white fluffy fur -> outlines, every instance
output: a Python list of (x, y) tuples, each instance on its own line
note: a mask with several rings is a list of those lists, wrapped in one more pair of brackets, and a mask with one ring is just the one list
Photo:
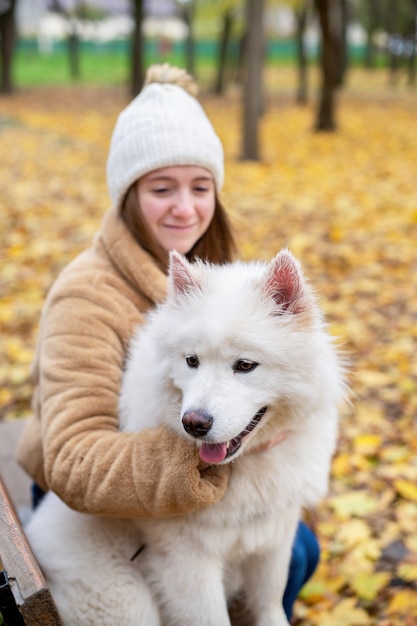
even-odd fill
[[(203, 411), (213, 417), (212, 427), (202, 440), (212, 442), (228, 441), (243, 431), (261, 407), (268, 407), (259, 425), (245, 438), (237, 454), (223, 462), (234, 461), (227, 493), (216, 505), (186, 516), (167, 520), (133, 521), (90, 517), (70, 510), (54, 495), (49, 493), (27, 527), (27, 534), (49, 582), (53, 594), (67, 626), (110, 624), (117, 626), (230, 626), (226, 600), (243, 587), (258, 626), (288, 626), (282, 603), (294, 533), (303, 508), (316, 504), (326, 493), (330, 463), (336, 441), (339, 404), (344, 396), (343, 367), (323, 322), (312, 291), (304, 279), (298, 264), (286, 250), (282, 252), (269, 264), (189, 265), (177, 254), (171, 254), (170, 290), (167, 302), (151, 314), (147, 328), (140, 328), (132, 344), (121, 396), (121, 430), (136, 431), (163, 423), (199, 444), (184, 431), (181, 419), (187, 409)], [(286, 433), (285, 441), (266, 451), (247, 453), (277, 433)], [(260, 364), (249, 373), (236, 372), (233, 368), (239, 358)], [(199, 367), (190, 369), (184, 357), (198, 355)], [(142, 542), (147, 546), (132, 563), (130, 559)]]

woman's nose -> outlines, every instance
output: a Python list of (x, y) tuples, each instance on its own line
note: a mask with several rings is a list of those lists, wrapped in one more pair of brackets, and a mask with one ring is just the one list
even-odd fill
[(191, 194), (187, 191), (179, 191), (175, 198), (174, 204), (172, 208), (172, 212), (177, 216), (186, 217), (193, 214), (195, 212), (193, 200)]

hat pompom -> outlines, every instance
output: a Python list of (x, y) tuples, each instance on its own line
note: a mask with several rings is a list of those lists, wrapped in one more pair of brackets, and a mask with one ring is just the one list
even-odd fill
[(166, 64), (156, 64), (149, 67), (147, 71), (144, 86), (154, 83), (165, 84), (171, 84), (176, 85), (184, 89), (186, 92), (195, 97), (197, 96), (199, 91), (197, 83), (194, 78), (183, 69), (164, 63)]

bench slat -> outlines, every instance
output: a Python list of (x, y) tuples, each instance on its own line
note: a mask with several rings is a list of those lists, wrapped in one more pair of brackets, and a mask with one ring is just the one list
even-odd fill
[(26, 538), (24, 532), (11, 503), (8, 493), (0, 478), (0, 565), (7, 573), (16, 602), (27, 626), (64, 626), (46, 584), (45, 580)]

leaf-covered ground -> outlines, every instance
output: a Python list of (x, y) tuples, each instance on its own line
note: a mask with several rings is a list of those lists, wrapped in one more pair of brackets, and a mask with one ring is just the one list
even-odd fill
[[(384, 76), (353, 75), (338, 104), (339, 131), (335, 134), (316, 134), (311, 131), (314, 115), (312, 105), (300, 109), (293, 104), (287, 75), (273, 77), (270, 96), (262, 124), (261, 163), (245, 163), (239, 160), (241, 112), (238, 99), (231, 93), (224, 101), (206, 96), (202, 99), (225, 145), (227, 178), (222, 197), (234, 221), (243, 258), (269, 258), (286, 245), (299, 257), (318, 292), (332, 329), (351, 356), (352, 407), (344, 412), (337, 455), (334, 460), (329, 496), (311, 518), (322, 544), (322, 563), (297, 606), (298, 626), (415, 626), (417, 622), (417, 194), (417, 92), (402, 86), (387, 90)], [(60, 269), (89, 243), (109, 203), (104, 174), (109, 137), (117, 115), (128, 99), (124, 90), (68, 88), (60, 90), (24, 91), (0, 100), (1, 207), (0, 402), (1, 417), (8, 420), (29, 413), (30, 388), (28, 371), (35, 343), (38, 320), (45, 294)]]

